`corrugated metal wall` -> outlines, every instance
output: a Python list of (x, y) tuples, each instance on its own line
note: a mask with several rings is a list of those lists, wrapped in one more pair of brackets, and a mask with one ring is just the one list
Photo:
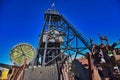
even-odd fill
[(24, 75), (23, 80), (58, 80), (58, 72), (56, 67), (54, 66), (50, 66), (46, 67), (39, 67), (32, 69), (26, 69)]

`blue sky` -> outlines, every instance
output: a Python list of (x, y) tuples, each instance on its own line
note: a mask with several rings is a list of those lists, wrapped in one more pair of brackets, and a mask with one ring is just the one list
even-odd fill
[(11, 64), (11, 62), (9, 56), (11, 48), (18, 43), (24, 42), (28, 43), (32, 45), (36, 48), (38, 44), (39, 34), (40, 34), (43, 23), (44, 14), (44, 10), (49, 9), (51, 5), (54, 1), (55, 2), (55, 6), (58, 11), (66, 17), (66, 19), (76, 27), (85, 35), (89, 38), (92, 37), (94, 41), (95, 42), (99, 43), (98, 33), (100, 33), (104, 36), (108, 36), (111, 43), (114, 41), (118, 41), (120, 38), (120, 0), (0, 0), (0, 62), (4, 63)]

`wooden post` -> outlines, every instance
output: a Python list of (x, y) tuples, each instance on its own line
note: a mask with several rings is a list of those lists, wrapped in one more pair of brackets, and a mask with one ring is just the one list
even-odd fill
[(93, 75), (92, 62), (91, 55), (92, 54), (88, 53), (88, 60), (89, 68), (90, 76), (90, 80), (93, 80)]

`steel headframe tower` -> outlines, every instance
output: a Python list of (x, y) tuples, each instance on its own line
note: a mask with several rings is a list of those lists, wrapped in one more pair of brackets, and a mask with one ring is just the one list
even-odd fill
[[(89, 40), (80, 32), (71, 25), (63, 16), (64, 15), (59, 14), (57, 10), (47, 9), (49, 10), (45, 11), (44, 18), (44, 24), (43, 26), (41, 36), (40, 34), (39, 46), (37, 50), (37, 52), (34, 57), (32, 65), (37, 65), (41, 64), (43, 66), (47, 65), (52, 63), (52, 64), (56, 62), (56, 61), (60, 61), (60, 59), (62, 59), (64, 59), (65, 55), (68, 55), (73, 59), (75, 59), (78, 54), (80, 54), (84, 55), (85, 50), (87, 49), (91, 51), (91, 46)], [(62, 58), (61, 57), (62, 54), (64, 54), (64, 56), (62, 56)]]

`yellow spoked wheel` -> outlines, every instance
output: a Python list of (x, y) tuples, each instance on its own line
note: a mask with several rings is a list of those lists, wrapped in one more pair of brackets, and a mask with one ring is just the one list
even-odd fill
[(27, 59), (27, 64), (29, 64), (32, 60), (35, 52), (33, 47), (29, 44), (25, 43), (20, 43), (22, 44), (19, 44), (12, 48), (14, 49), (11, 50), (10, 57), (11, 61), (16, 65), (23, 65), (24, 63), (24, 59)]

